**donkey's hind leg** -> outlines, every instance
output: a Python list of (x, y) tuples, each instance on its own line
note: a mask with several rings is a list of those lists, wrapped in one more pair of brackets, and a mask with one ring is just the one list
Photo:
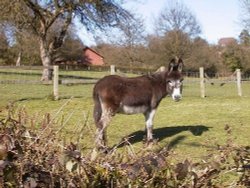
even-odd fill
[(98, 123), (97, 121), (96, 127), (97, 125), (96, 138), (96, 145), (99, 150), (103, 149), (107, 149), (107, 138), (106, 131), (107, 127), (110, 122), (112, 116), (112, 112), (106, 108), (102, 107), (102, 114), (100, 119)]

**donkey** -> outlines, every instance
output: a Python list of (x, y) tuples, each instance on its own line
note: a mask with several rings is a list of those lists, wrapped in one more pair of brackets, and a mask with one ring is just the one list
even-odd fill
[(153, 120), (156, 110), (162, 99), (168, 95), (171, 95), (174, 101), (179, 101), (182, 96), (182, 84), (183, 78), (182, 73), (183, 61), (181, 60), (171, 59), (168, 70), (157, 72), (150, 75), (145, 75), (132, 78), (122, 77), (115, 75), (106, 76), (98, 81), (94, 87), (93, 91), (94, 107), (94, 111), (93, 115), (97, 130), (96, 135), (96, 145), (98, 149), (105, 149), (107, 144), (106, 129), (112, 117), (117, 113), (130, 114), (142, 113), (145, 117), (147, 137), (147, 142), (149, 143), (153, 141)]

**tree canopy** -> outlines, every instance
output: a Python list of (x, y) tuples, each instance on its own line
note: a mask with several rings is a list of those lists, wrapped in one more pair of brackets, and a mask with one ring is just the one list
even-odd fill
[(190, 37), (194, 37), (200, 34), (201, 33), (201, 29), (196, 17), (195, 16), (190, 9), (187, 8), (184, 4), (177, 0), (178, 1), (166, 1), (168, 2), (166, 7), (162, 10), (160, 14), (157, 18), (156, 25), (156, 32), (162, 35), (166, 34), (167, 32), (174, 31), (180, 31), (184, 33), (189, 35)]
[[(44, 68), (42, 80), (49, 80), (52, 76), (50, 69), (48, 68), (52, 62), (52, 58), (56, 50), (62, 46), (68, 29), (75, 19), (78, 19), (85, 28), (93, 32), (97, 29), (104, 29), (110, 27), (120, 27), (128, 22), (132, 18), (131, 14), (120, 5), (120, 1), (110, 0), (97, 0), (75, 1), (68, 1), (54, 0), (44, 1), (22, 0), (2, 0), (0, 6), (0, 11), (1, 21), (14, 25), (17, 30), (21, 32), (26, 31), (32, 32), (38, 39), (40, 48), (40, 55)], [(49, 37), (49, 33), (52, 27), (59, 22), (57, 29), (56, 35)]]

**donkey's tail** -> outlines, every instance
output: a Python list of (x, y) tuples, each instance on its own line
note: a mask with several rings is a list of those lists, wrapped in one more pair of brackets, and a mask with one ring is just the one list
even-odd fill
[(94, 104), (94, 109), (93, 116), (96, 126), (97, 126), (99, 121), (100, 121), (102, 114), (102, 109), (100, 99), (98, 93), (94, 90), (93, 94)]

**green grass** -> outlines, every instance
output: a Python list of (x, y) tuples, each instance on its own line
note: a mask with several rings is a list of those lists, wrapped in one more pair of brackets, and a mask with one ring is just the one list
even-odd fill
[[(171, 147), (179, 160), (189, 158), (195, 160), (206, 155), (208, 150), (215, 150), (218, 144), (222, 144), (226, 142), (227, 136), (224, 129), (225, 125), (229, 125), (232, 129), (232, 136), (237, 144), (249, 145), (250, 119), (250, 83), (243, 82), (243, 97), (237, 97), (236, 83), (228, 83), (223, 86), (216, 85), (206, 85), (206, 98), (200, 98), (199, 87), (199, 82), (188, 82), (184, 84), (183, 93), (183, 100), (179, 102), (174, 102), (168, 97), (163, 100), (158, 108), (154, 122), (154, 136), (158, 139), (158, 143), (153, 148), (158, 149), (165, 147)], [(14, 102), (15, 108), (25, 108), (30, 118), (40, 122), (46, 113), (50, 113), (51, 115), (59, 125), (66, 120), (66, 124), (62, 132), (60, 132), (65, 139), (74, 141), (79, 134), (79, 132), (87, 117), (87, 125), (84, 129), (82, 141), (82, 146), (89, 152), (94, 146), (94, 138), (95, 126), (93, 122), (92, 115), (93, 106), (92, 95), (93, 84), (68, 86), (66, 85), (60, 85), (59, 92), (61, 99), (57, 101), (51, 100), (52, 89), (52, 85), (0, 84), (0, 89), (1, 93), (0, 100), (0, 118), (7, 114), (7, 110), (5, 107), (9, 101)], [(112, 120), (108, 130), (108, 145), (112, 146), (119, 143), (124, 136), (132, 137), (130, 141), (137, 152), (145, 147), (142, 141), (144, 134), (144, 118), (142, 114), (137, 115), (116, 115)], [(77, 72), (77, 76), (82, 76), (94, 78), (100, 78), (107, 73)], [(63, 75), (71, 75), (71, 73), (67, 72)], [(2, 79), (2, 75), (0, 75), (0, 80)], [(63, 106), (62, 110), (59, 109)]]

